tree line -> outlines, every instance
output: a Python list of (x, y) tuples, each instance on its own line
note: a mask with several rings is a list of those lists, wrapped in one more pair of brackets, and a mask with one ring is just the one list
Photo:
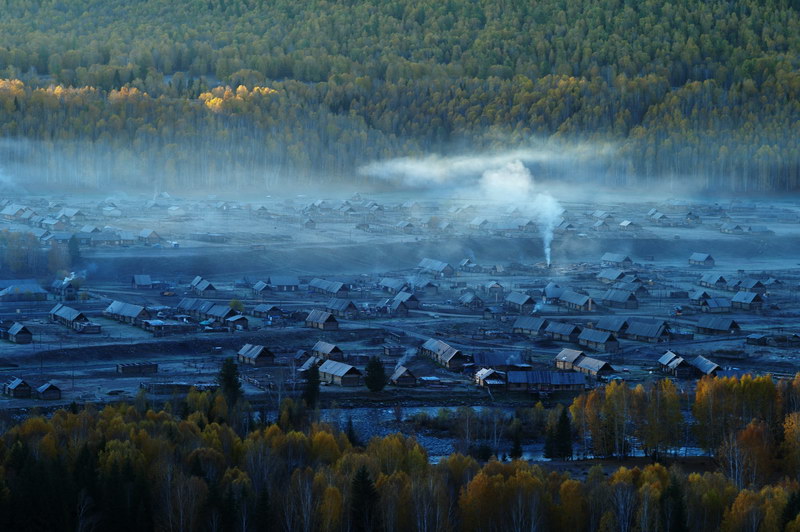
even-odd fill
[[(799, 146), (791, 134), (800, 122), (800, 36), (797, 0), (749, 0), (673, 3), (668, 0), (579, 2), (560, 0), (528, 3), (450, 0), (446, 2), (316, 2), (298, 5), (287, 0), (211, 0), (132, 2), (113, 0), (38, 2), (5, 0), (1, 20), (0, 71), (4, 77), (0, 135), (24, 141), (5, 145), (4, 161), (9, 171), (50, 182), (96, 187), (113, 177), (119, 185), (179, 187), (191, 182), (210, 187), (260, 188), (289, 183), (363, 181), (356, 169), (376, 159), (429, 153), (525, 146), (531, 139), (614, 145), (613, 157), (596, 161), (582, 172), (612, 184), (657, 183), (689, 176), (702, 187), (742, 191), (795, 190), (800, 183)], [(542, 174), (563, 177), (558, 170), (541, 168)]]
[[(800, 377), (778, 385), (768, 378), (702, 379), (692, 405), (697, 435), (710, 448), (719, 443), (719, 471), (687, 474), (678, 466), (651, 465), (606, 471), (598, 464), (582, 477), (518, 460), (478, 459), (456, 453), (432, 465), (424, 448), (412, 437), (396, 434), (359, 443), (351, 425), (346, 429), (316, 421), (303, 401), (285, 400), (275, 422), (254, 418), (241, 392), (236, 365), (227, 360), (218, 377), (219, 389), (213, 393), (193, 391), (155, 410), (141, 394), (131, 405), (69, 407), (48, 417), (33, 415), (18, 423), (7, 423), (0, 439), (0, 526), (9, 530), (399, 530), (441, 531), (550, 530), (707, 530), (800, 531), (800, 413), (796, 408), (800, 390)], [(546, 441), (554, 457), (570, 458), (572, 441), (580, 448), (588, 430), (592, 452), (625, 453), (634, 439), (664, 457), (672, 442), (670, 431), (680, 432), (689, 422), (681, 418), (680, 393), (666, 380), (647, 388), (630, 388), (619, 382), (578, 397), (569, 408), (556, 407), (546, 413)]]

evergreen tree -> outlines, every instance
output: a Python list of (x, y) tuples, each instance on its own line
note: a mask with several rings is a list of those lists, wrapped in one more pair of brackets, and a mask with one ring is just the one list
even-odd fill
[(303, 398), (305, 401), (308, 408), (313, 409), (315, 408), (319, 397), (320, 389), (320, 380), (318, 367), (314, 365), (307, 371), (307, 379), (303, 394)]
[(80, 263), (81, 255), (79, 243), (75, 235), (72, 235), (68, 242), (68, 252), (70, 260), (70, 263), (73, 267)]
[(556, 453), (559, 458), (564, 459), (571, 459), (573, 454), (572, 443), (572, 429), (570, 420), (567, 413), (567, 408), (562, 408), (556, 427), (555, 441), (556, 443)]
[(366, 467), (362, 465), (353, 478), (351, 488), (351, 518), (352, 530), (356, 532), (370, 532), (379, 528), (378, 523), (378, 493)]
[(234, 408), (233, 407), (243, 394), (239, 377), (238, 367), (233, 358), (226, 358), (223, 363), (217, 378), (217, 382), (230, 408)]
[(349, 416), (345, 433), (346, 433), (348, 439), (353, 446), (356, 447), (360, 445), (360, 439), (357, 434), (354, 427), (353, 420), (351, 416)]
[(662, 514), (664, 525), (664, 530), (668, 532), (682, 532), (687, 530), (687, 524), (686, 508), (683, 495), (683, 488), (679, 480), (675, 474), (671, 474), (668, 484), (661, 497), (661, 502)]
[(518, 459), (522, 457), (523, 451), (521, 441), (521, 430), (515, 430), (512, 437), (513, 444), (512, 448), (509, 454), (510, 458), (514, 459)]
[(381, 360), (376, 356), (370, 357), (370, 359), (366, 367), (365, 376), (365, 383), (368, 389), (373, 392), (378, 392), (384, 389), (387, 382), (387, 378), (384, 366)]

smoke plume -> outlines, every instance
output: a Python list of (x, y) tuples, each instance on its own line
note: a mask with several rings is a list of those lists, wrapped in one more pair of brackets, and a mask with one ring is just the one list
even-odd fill
[(542, 237), (545, 259), (548, 267), (551, 263), (551, 247), (554, 236), (554, 232), (564, 208), (548, 192), (535, 192), (535, 186), (533, 177), (531, 173), (519, 159), (507, 163), (502, 167), (485, 171), (480, 180), (479, 184), (483, 197), (495, 202), (520, 205), (520, 210), (535, 219)]

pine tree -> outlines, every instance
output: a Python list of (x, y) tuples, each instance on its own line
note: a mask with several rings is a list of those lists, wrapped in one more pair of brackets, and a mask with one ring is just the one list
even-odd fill
[(365, 383), (368, 389), (373, 392), (379, 392), (384, 388), (387, 382), (387, 378), (384, 366), (381, 360), (377, 357), (373, 355), (370, 359), (366, 367), (365, 376)]
[(308, 408), (313, 409), (315, 408), (319, 397), (320, 389), (320, 379), (318, 367), (313, 364), (307, 373), (307, 378), (305, 388), (303, 392), (303, 398), (305, 401)]
[(510, 458), (514, 459), (518, 459), (522, 457), (523, 452), (521, 440), (521, 430), (517, 429), (513, 433), (512, 437), (513, 445), (511, 450), (509, 454)]
[(351, 518), (352, 530), (356, 532), (366, 532), (378, 529), (378, 493), (368, 471), (363, 465), (356, 473), (353, 479), (351, 487)]
[(230, 408), (234, 408), (233, 407), (243, 394), (239, 377), (238, 367), (233, 358), (226, 358), (223, 363), (217, 378), (217, 382)]
[(68, 241), (68, 252), (70, 260), (70, 263), (73, 267), (80, 263), (81, 257), (79, 242), (73, 234)]
[(572, 443), (572, 429), (571, 424), (565, 407), (561, 411), (556, 428), (555, 440), (556, 444), (556, 453), (559, 458), (564, 459), (571, 459), (573, 454)]

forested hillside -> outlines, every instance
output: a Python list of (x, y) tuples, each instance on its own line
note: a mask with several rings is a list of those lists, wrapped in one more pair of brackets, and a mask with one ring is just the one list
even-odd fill
[(113, 177), (120, 184), (177, 186), (191, 182), (241, 187), (285, 181), (357, 179), (356, 168), (377, 158), (518, 147), (533, 139), (612, 143), (618, 152), (603, 165), (601, 178), (611, 183), (654, 182), (679, 175), (713, 188), (767, 191), (795, 189), (800, 185), (800, 4), (795, 0), (686, 1), (546, 0), (535, 2), (480, 0), (305, 2), (253, 0), (62, 0), (52, 1), (4, 0), (0, 14), (0, 71), (6, 80), (0, 88), (0, 126), (6, 141), (2, 153), (5, 168), (56, 181), (94, 185)]

